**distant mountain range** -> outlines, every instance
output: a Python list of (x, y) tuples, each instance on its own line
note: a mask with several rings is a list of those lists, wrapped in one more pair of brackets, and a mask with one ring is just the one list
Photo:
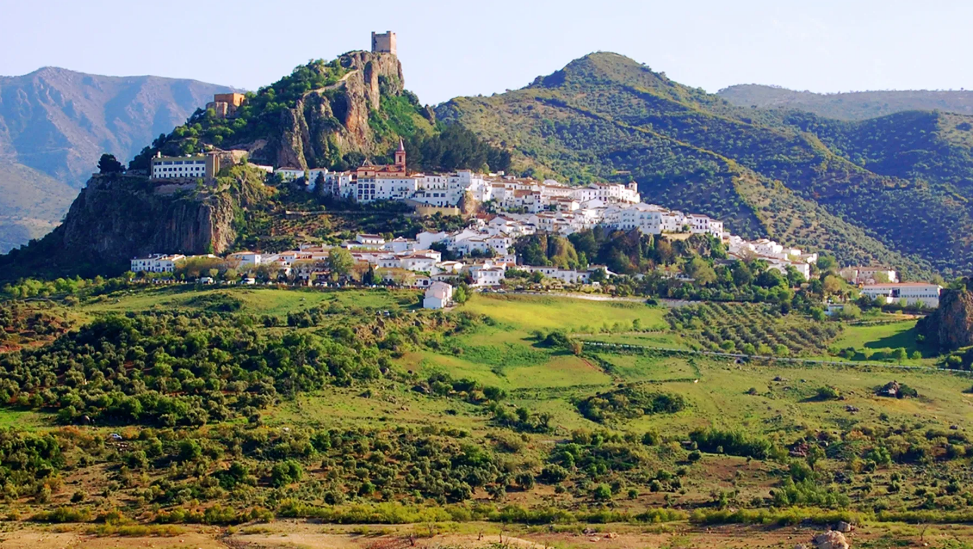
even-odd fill
[(182, 79), (161, 78), (152, 76), (112, 77), (86, 74), (58, 68), (46, 67), (26, 75), (0, 78), (0, 232), (0, 252), (46, 232), (60, 221), (68, 206), (93, 170), (100, 155), (108, 151), (124, 161), (132, 157), (155, 137), (184, 122), (191, 113), (212, 99), (212, 94), (230, 91), (229, 87)]
[(737, 106), (771, 109), (790, 109), (808, 111), (820, 116), (842, 120), (863, 120), (911, 110), (931, 111), (936, 110), (951, 113), (973, 115), (973, 91), (930, 91), (926, 90), (906, 91), (871, 91), (825, 94), (821, 94), (805, 91), (796, 91), (773, 86), (748, 84), (731, 86), (719, 91), (717, 95)]

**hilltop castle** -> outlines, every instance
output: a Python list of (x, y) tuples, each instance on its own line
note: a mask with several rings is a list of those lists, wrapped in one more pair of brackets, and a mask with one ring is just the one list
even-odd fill
[(382, 34), (378, 34), (373, 31), (371, 34), (371, 51), (374, 53), (390, 53), (396, 56), (396, 34), (392, 30)]

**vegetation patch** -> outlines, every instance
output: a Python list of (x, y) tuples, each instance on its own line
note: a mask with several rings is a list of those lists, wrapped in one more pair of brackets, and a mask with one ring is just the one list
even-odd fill
[(600, 423), (606, 423), (618, 419), (634, 419), (644, 415), (661, 414), (673, 414), (682, 411), (687, 405), (682, 395), (650, 391), (641, 386), (635, 385), (628, 385), (615, 390), (596, 394), (579, 401), (577, 407), (580, 413), (588, 419)]

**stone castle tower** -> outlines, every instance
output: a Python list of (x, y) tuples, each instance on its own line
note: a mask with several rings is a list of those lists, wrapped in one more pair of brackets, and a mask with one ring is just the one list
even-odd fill
[(371, 34), (371, 51), (374, 53), (390, 53), (396, 56), (396, 35), (393, 31), (388, 31), (382, 34), (378, 34), (373, 31)]

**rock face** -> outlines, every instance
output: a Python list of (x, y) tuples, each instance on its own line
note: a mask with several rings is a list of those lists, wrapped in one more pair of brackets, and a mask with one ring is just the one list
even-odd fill
[(233, 218), (233, 206), (227, 194), (167, 195), (137, 189), (136, 185), (144, 180), (129, 177), (107, 178), (93, 178), (72, 205), (63, 225), (56, 232), (67, 250), (84, 250), (93, 256), (112, 263), (123, 262), (135, 256), (151, 253), (218, 253), (227, 248), (236, 236), (230, 224)]
[(356, 152), (366, 156), (387, 151), (376, 149), (376, 144), (369, 120), (371, 111), (380, 109), (382, 94), (395, 96), (403, 94), (404, 78), (401, 65), (396, 56), (391, 54), (358, 51), (347, 53), (339, 58), (341, 66), (350, 71), (336, 84), (308, 92), (293, 108), (281, 112), (278, 132), (265, 147), (251, 151), (255, 160), (274, 164), (278, 166), (304, 169), (331, 166), (346, 153)]
[(247, 206), (255, 196), (250, 179), (241, 180), (237, 191), (206, 189), (200, 190), (194, 185), (158, 185), (144, 177), (130, 176), (94, 176), (72, 205), (62, 224), (42, 240), (25, 249), (13, 252), (2, 260), (12, 266), (24, 266), (56, 272), (67, 269), (89, 273), (105, 274), (120, 273), (127, 269), (130, 258), (151, 253), (203, 254), (223, 252), (231, 246), (237, 236), (233, 221), (239, 206)]
[(939, 309), (917, 323), (917, 331), (924, 336), (929, 344), (936, 347), (940, 351), (950, 351), (963, 347), (973, 345), (973, 294), (968, 287), (957, 290), (943, 290), (940, 300)]

